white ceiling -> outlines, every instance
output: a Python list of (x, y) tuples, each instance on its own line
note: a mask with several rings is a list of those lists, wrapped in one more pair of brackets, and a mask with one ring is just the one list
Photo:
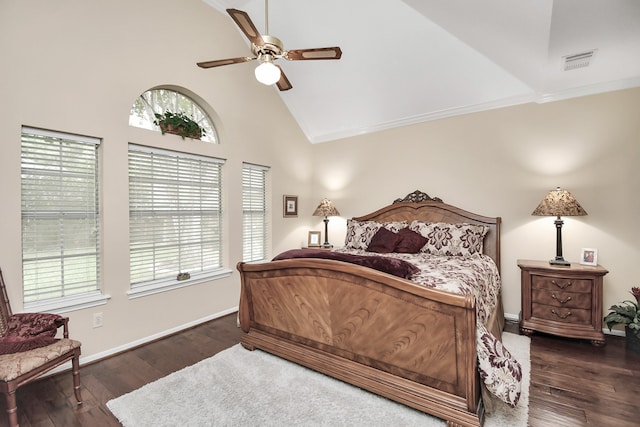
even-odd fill
[[(317, 143), (450, 116), (528, 102), (546, 102), (621, 89), (640, 86), (640, 0), (274, 0), (269, 1), (269, 32), (283, 41), (285, 49), (341, 46), (344, 55), (340, 61), (279, 61), (294, 89), (279, 94), (310, 141)], [(265, 5), (263, 0), (203, 0), (226, 15), (225, 8), (235, 8), (247, 12), (258, 29), (264, 33), (265, 21)], [(596, 49), (589, 66), (564, 72), (563, 57)], [(253, 74), (256, 62), (228, 65)], [(218, 56), (214, 49), (201, 60), (224, 59), (230, 55)], [(248, 49), (230, 56), (251, 56)], [(238, 37), (246, 38), (238, 29)]]

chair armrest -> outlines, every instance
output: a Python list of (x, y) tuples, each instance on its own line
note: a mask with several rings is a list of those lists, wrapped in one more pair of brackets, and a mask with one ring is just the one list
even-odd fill
[(67, 317), (62, 317), (58, 319), (56, 319), (55, 323), (57, 328), (63, 327), (63, 338), (69, 338), (69, 333), (68, 326), (69, 318)]

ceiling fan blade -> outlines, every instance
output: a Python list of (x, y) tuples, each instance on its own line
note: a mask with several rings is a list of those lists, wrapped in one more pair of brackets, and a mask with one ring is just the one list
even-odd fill
[(342, 54), (340, 47), (329, 47), (325, 48), (317, 48), (305, 49), (289, 50), (282, 56), (289, 60), (317, 60), (340, 59)]
[(286, 91), (292, 89), (292, 86), (281, 67), (279, 65), (275, 65), (280, 69), (281, 75), (279, 81), (276, 83), (279, 90), (282, 91)]
[(202, 68), (209, 68), (239, 63), (247, 62), (257, 59), (254, 57), (236, 57), (238, 58), (233, 58), (218, 60), (206, 61), (202, 62), (198, 62), (197, 65)]
[(250, 41), (257, 46), (262, 46), (264, 42), (259, 32), (246, 12), (239, 10), (230, 8), (226, 10), (236, 24)]

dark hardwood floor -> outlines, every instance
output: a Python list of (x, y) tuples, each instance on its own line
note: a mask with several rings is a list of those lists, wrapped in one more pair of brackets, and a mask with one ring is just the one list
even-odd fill
[[(58, 427), (81, 426), (86, 427), (121, 426), (106, 407), (106, 402), (184, 367), (195, 363), (239, 342), (240, 333), (234, 313), (188, 330), (95, 363), (81, 366), (81, 379), (84, 404), (76, 407), (72, 391), (71, 375), (67, 373), (58, 374), (21, 387), (17, 393), (21, 427), (37, 426)], [(532, 336), (531, 357), (532, 372), (531, 378), (529, 419), (531, 427), (544, 426), (638, 426), (640, 422), (640, 355), (625, 350), (624, 339), (607, 335), (607, 346), (600, 348), (592, 347), (589, 342), (538, 335)], [(3, 400), (0, 404), (0, 426), (6, 426), (5, 405)], [(517, 332), (517, 325), (508, 322), (507, 331)]]

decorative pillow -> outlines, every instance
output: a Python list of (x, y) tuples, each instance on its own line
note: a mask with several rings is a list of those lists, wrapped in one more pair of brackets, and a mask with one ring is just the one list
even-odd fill
[(345, 248), (366, 250), (370, 244), (373, 237), (380, 228), (383, 227), (393, 232), (397, 232), (401, 229), (405, 228), (409, 225), (406, 221), (398, 222), (386, 222), (364, 221), (359, 221), (351, 219), (347, 219), (347, 231), (345, 239)]
[(57, 321), (63, 317), (55, 314), (43, 313), (18, 313), (10, 316), (5, 335), (0, 338), (0, 354), (5, 354), (26, 351), (51, 344), (56, 341), (55, 336), (57, 332)]
[(463, 223), (452, 224), (444, 223), (426, 223), (419, 221), (413, 221), (410, 226), (409, 229), (418, 233), (427, 239), (427, 243), (422, 247), (421, 252), (425, 252), (434, 255), (457, 256), (466, 256), (483, 253), (483, 241), (488, 229), (486, 226)]
[(410, 228), (400, 229), (397, 234), (400, 238), (398, 243), (396, 245), (394, 252), (399, 253), (418, 253), (423, 246), (427, 243), (428, 239), (424, 237), (418, 233), (409, 229)]
[(57, 341), (56, 338), (45, 336), (37, 336), (25, 338), (26, 337), (9, 336), (0, 338), (0, 355), (5, 354), (10, 354), (27, 351), (34, 349), (50, 345)]
[(389, 253), (393, 252), (401, 238), (398, 234), (391, 231), (383, 227), (381, 227), (372, 238), (370, 243), (366, 250), (369, 252), (384, 253)]

